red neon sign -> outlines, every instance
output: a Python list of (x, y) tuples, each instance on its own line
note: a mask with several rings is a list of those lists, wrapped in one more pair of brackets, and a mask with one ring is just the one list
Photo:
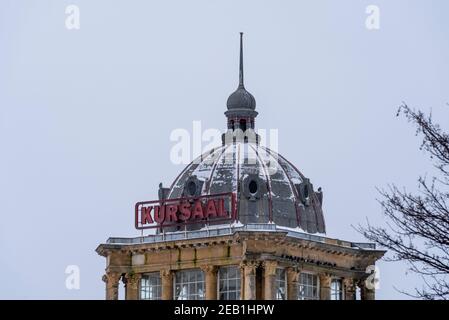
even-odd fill
[(236, 208), (235, 193), (221, 193), (219, 194), (207, 195), (196, 197), (191, 197), (140, 202), (136, 203), (135, 208), (135, 228), (140, 229), (159, 228), (177, 226), (193, 223), (222, 222), (229, 222), (235, 220)]

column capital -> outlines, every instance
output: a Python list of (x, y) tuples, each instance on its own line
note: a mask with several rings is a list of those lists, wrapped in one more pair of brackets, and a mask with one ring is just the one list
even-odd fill
[(332, 279), (332, 275), (328, 273), (320, 273), (319, 276), (320, 281), (323, 285), (325, 284), (329, 286), (330, 286), (331, 281)]
[(125, 296), (127, 300), (138, 300), (139, 298), (139, 285), (142, 275), (138, 273), (137, 274), (133, 272), (129, 272), (129, 273), (124, 274), (122, 280), (125, 285), (126, 291), (126, 296)]
[(260, 263), (256, 261), (245, 261), (244, 262), (240, 264), (240, 266), (243, 270), (244, 287), (243, 294), (243, 299), (246, 300), (255, 300), (256, 298), (256, 270)]
[(356, 281), (352, 278), (343, 278), (344, 298), (346, 300), (355, 300), (356, 298), (356, 287), (357, 281)]
[(319, 274), (320, 284), (320, 299), (323, 300), (330, 300), (331, 298), (331, 285), (332, 275), (328, 273), (321, 273)]
[(264, 299), (267, 300), (274, 300), (276, 297), (276, 287), (275, 283), (276, 277), (276, 271), (278, 264), (276, 261), (272, 261), (268, 260), (267, 261), (263, 261), (264, 275)]
[(122, 276), (122, 274), (115, 272), (107, 272), (102, 278), (106, 285), (106, 299), (109, 300), (117, 300), (118, 298), (118, 292), (119, 282)]
[(126, 282), (126, 285), (131, 287), (133, 289), (137, 289), (142, 276), (141, 274), (137, 273), (127, 273), (124, 278), (124, 282)]
[(263, 262), (263, 265), (265, 272), (266, 275), (274, 275), (276, 274), (276, 270), (278, 265), (277, 261), (268, 261), (268, 260)]
[(255, 274), (257, 268), (260, 264), (260, 262), (256, 261), (245, 261), (240, 264), (241, 269), (242, 268), (243, 268), (245, 273), (254, 274)]
[(214, 265), (203, 265), (199, 268), (204, 272), (205, 276), (205, 289), (206, 297), (205, 295), (206, 300), (216, 300), (217, 298), (217, 275), (218, 267)]
[(214, 265), (203, 265), (201, 267), (200, 265), (200, 269), (204, 272), (207, 273), (216, 274), (218, 270), (218, 267)]
[(348, 288), (352, 288), (351, 289), (355, 290), (356, 284), (357, 286), (357, 281), (353, 278), (349, 278), (345, 277), (344, 279), (343, 277), (343, 285)]
[(299, 271), (298, 267), (294, 266), (289, 266), (291, 267), (287, 267), (287, 296), (288, 300), (297, 300), (298, 298), (298, 287), (297, 285), (300, 272)]
[(162, 269), (161, 268), (160, 273), (161, 278), (167, 278), (171, 277), (173, 273), (172, 270), (168, 269)]
[(162, 300), (169, 300), (173, 299), (173, 285), (172, 281), (173, 277), (173, 271), (167, 268), (168, 269), (164, 269), (160, 270), (161, 281), (162, 291), (161, 296)]
[(297, 282), (299, 277), (300, 271), (298, 267), (287, 267), (287, 277), (293, 282)]
[(122, 275), (120, 273), (112, 272), (108, 272), (102, 276), (102, 279), (106, 284), (111, 285), (118, 285), (119, 282)]

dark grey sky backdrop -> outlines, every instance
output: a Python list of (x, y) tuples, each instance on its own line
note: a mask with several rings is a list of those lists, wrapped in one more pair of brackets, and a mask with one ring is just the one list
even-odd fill
[[(238, 84), (238, 31), (245, 31), (245, 83), (258, 102), (257, 128), (279, 128), (280, 151), (318, 186), (323, 187), (325, 216), (329, 236), (356, 241), (365, 240), (350, 226), (366, 222), (383, 223), (375, 188), (395, 182), (412, 190), (416, 188), (416, 177), (431, 170), (412, 128), (404, 119), (395, 117), (396, 110), (403, 100), (426, 111), (432, 106), (436, 118), (447, 122), (448, 83), (449, 29), (447, 19), (448, 1), (379, 0), (361, 1), (131, 1), (95, 0), (49, 1), (1, 0), (0, 7), (0, 270), (1, 275), (0, 298), (104, 298), (104, 284), (101, 280), (106, 262), (93, 250), (109, 236), (133, 236), (138, 234), (133, 228), (133, 206), (136, 201), (156, 198), (158, 183), (170, 184), (183, 167), (170, 164), (170, 132), (177, 128), (192, 129), (192, 120), (201, 120), (204, 128), (225, 128), (225, 100)], [(377, 298), (404, 298), (393, 287), (407, 291), (420, 283), (418, 278), (407, 274), (404, 264), (380, 263), (381, 288)], [(77, 4), (81, 11), (81, 30), (69, 32), (65, 27), (65, 6)], [(371, 4), (378, 5), (381, 11), (380, 31), (370, 31), (365, 28), (365, 7)], [(65, 267), (78, 264), (81, 271), (81, 290), (67, 290), (65, 286)]]

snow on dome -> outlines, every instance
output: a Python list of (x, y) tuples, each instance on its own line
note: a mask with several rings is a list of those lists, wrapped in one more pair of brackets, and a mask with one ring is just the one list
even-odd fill
[[(321, 206), (322, 194), (313, 190), (313, 186), (307, 178), (303, 175), (285, 158), (273, 151), (265, 147), (251, 143), (236, 142), (213, 149), (207, 152), (187, 166), (176, 179), (169, 189), (167, 198), (172, 199), (195, 195), (208, 195), (221, 193), (234, 192), (237, 197), (237, 211), (238, 219), (242, 224), (255, 223), (266, 223), (273, 222), (277, 225), (292, 228), (299, 228), (309, 233), (325, 233), (325, 224)], [(192, 226), (193, 230), (202, 226)]]

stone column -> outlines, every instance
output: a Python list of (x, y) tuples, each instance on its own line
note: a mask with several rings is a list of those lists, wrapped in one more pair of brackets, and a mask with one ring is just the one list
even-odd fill
[(106, 285), (106, 300), (118, 300), (118, 289), (119, 283), (121, 276), (121, 274), (114, 272), (107, 272), (102, 278)]
[(366, 280), (364, 280), (359, 283), (359, 284), (361, 292), (361, 300), (375, 300), (375, 288), (371, 288), (372, 285), (369, 282), (368, 285)]
[(161, 299), (164, 300), (172, 300), (174, 299), (173, 292), (173, 274), (172, 270), (164, 269), (160, 271), (161, 281), (161, 288), (162, 290), (161, 295)]
[(330, 300), (331, 298), (331, 275), (329, 274), (324, 273), (319, 275), (320, 283), (320, 300)]
[(216, 266), (206, 265), (201, 267), (202, 270), (205, 274), (205, 280), (206, 300), (217, 300), (217, 272), (218, 270)]
[(245, 279), (244, 275), (245, 273), (245, 269), (242, 263), (239, 268), (240, 274), (240, 300), (244, 300), (245, 286)]
[(126, 300), (138, 300), (139, 298), (139, 286), (141, 278), (141, 274), (137, 274), (129, 273), (125, 275), (126, 295)]
[(296, 268), (290, 267), (288, 268), (287, 269), (287, 299), (290, 300), (297, 300), (298, 298), (298, 284), (299, 270)]
[(356, 283), (353, 278), (344, 278), (343, 281), (343, 288), (344, 292), (343, 299), (346, 300), (356, 300)]
[(266, 261), (263, 263), (264, 271), (264, 300), (275, 300), (276, 298), (276, 282), (275, 284), (276, 276), (277, 262), (275, 261)]
[(256, 298), (256, 275), (257, 263), (255, 262), (248, 262), (243, 265), (244, 273), (244, 290), (243, 299), (246, 300), (255, 300)]

